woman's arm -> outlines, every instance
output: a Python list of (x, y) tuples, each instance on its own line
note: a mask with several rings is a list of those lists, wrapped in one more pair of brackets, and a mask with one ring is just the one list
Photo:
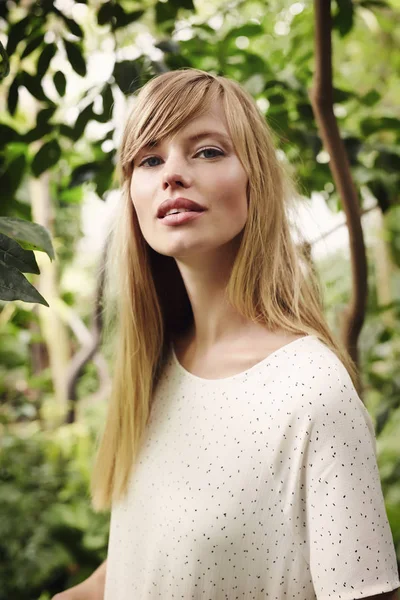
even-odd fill
[(92, 575), (80, 584), (71, 588), (70, 589), (55, 595), (51, 600), (103, 600), (104, 598), (106, 574), (106, 567), (107, 561), (105, 560), (92, 574)]

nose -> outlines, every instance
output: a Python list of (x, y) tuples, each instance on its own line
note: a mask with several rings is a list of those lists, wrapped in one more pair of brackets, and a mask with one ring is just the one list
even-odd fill
[(162, 179), (162, 183), (163, 191), (165, 191), (169, 188), (173, 190), (173, 189), (181, 187), (184, 188), (188, 188), (191, 184), (191, 180), (190, 176), (188, 172), (188, 166), (184, 167), (184, 160), (175, 158), (170, 160), (165, 163), (165, 167)]
[(165, 174), (163, 178), (163, 189), (164, 191), (168, 189), (169, 188), (173, 189), (175, 188), (182, 187), (184, 188), (188, 186), (185, 184), (183, 176), (177, 173), (172, 173), (174, 174)]

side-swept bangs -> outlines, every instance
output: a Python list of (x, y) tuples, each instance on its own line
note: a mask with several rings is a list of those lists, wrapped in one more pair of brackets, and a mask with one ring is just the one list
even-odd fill
[(187, 73), (183, 69), (181, 78), (174, 72), (164, 74), (147, 83), (137, 96), (136, 101), (128, 118), (120, 150), (120, 166), (123, 178), (128, 179), (132, 172), (134, 158), (142, 147), (153, 144), (173, 135), (192, 120), (209, 112), (221, 96), (221, 86), (215, 77), (205, 78), (203, 72), (201, 78), (194, 73), (189, 82)]

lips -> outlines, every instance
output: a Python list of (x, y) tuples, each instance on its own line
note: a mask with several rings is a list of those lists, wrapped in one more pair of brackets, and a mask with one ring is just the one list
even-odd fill
[(163, 202), (160, 206), (157, 212), (157, 217), (160, 218), (164, 218), (164, 217), (168, 211), (175, 208), (176, 209), (184, 208), (196, 212), (200, 212), (206, 210), (203, 206), (189, 199), (180, 197), (175, 199), (169, 199)]

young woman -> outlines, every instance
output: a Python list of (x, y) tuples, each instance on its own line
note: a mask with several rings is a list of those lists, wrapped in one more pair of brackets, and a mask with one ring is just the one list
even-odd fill
[(348, 600), (362, 598), (397, 598), (399, 583), (393, 540), (387, 519), (377, 465), (373, 424), (357, 393), (357, 378), (350, 358), (327, 327), (313, 271), (292, 240), (287, 212), (294, 191), (272, 145), (270, 132), (253, 99), (236, 83), (192, 68), (156, 76), (140, 90), (126, 125), (120, 153), (123, 191), (108, 264), (109, 288), (116, 306), (117, 332), (113, 391), (93, 478), (93, 498), (96, 508), (112, 507), (108, 560), (85, 583), (55, 597), (59, 600), (105, 600), (205, 599)]

